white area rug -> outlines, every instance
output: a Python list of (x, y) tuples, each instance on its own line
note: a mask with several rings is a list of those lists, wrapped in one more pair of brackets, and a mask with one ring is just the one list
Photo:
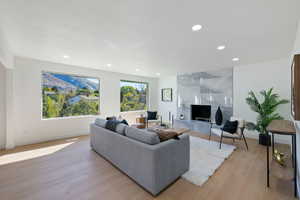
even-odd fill
[(196, 185), (200, 186), (204, 184), (214, 173), (221, 165), (225, 159), (229, 157), (235, 149), (236, 147), (232, 145), (222, 144), (221, 151), (219, 148), (219, 143), (217, 142), (207, 140), (196, 137), (190, 136), (190, 170), (183, 175), (182, 177), (188, 181)]

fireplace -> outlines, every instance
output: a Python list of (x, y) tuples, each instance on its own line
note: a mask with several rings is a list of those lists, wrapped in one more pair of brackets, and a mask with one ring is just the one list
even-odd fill
[(211, 119), (211, 105), (191, 105), (191, 120), (210, 121)]

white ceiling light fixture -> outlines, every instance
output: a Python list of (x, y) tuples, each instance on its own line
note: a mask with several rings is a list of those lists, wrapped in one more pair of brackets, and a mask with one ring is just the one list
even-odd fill
[(226, 48), (225, 45), (221, 45), (217, 47), (217, 50), (224, 50)]
[(240, 60), (239, 59), (238, 57), (234, 57), (233, 59), (232, 57), (232, 61), (236, 62)]
[(63, 55), (63, 58), (68, 59), (71, 57), (68, 55)]
[(113, 65), (109, 63), (108, 65), (107, 63), (107, 67), (111, 67)]
[(137, 72), (139, 72), (141, 70), (137, 68), (137, 69), (134, 70)]
[(192, 31), (195, 32), (200, 31), (202, 28), (202, 26), (198, 24), (197, 25), (193, 25), (192, 27)]
[(158, 76), (162, 75), (160, 73), (156, 73), (157, 77)]

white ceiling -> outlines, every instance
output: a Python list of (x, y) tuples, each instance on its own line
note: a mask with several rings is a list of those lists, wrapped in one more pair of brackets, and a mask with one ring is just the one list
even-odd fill
[[(199, 71), (233, 66), (232, 57), (240, 57), (239, 65), (253, 63), (280, 58), (288, 56), (292, 49), (295, 36), (300, 4), (298, 0), (179, 0), (48, 0), (0, 0), (0, 27), (4, 33), (14, 54), (20, 56), (113, 71), (150, 76), (156, 76), (156, 72), (162, 75), (173, 75), (177, 73)], [(204, 27), (198, 32), (192, 32), (191, 27), (195, 24), (200, 24)], [(220, 45), (225, 45), (226, 49), (222, 51), (215, 50)], [(69, 59), (62, 58), (68, 54)], [(108, 62), (113, 66), (107, 67)], [(137, 73), (136, 68), (141, 69)]]

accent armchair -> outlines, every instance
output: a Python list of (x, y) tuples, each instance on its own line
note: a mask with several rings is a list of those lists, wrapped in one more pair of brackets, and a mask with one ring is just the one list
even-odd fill
[(158, 115), (156, 111), (152, 112), (151, 111), (147, 111), (146, 118), (146, 126), (148, 129), (149, 125), (150, 124), (154, 124), (158, 125), (156, 124), (161, 125), (162, 123), (162, 117), (159, 115)]
[(238, 125), (237, 129), (235, 133), (230, 133), (223, 130), (223, 127), (215, 128), (211, 128), (209, 139), (212, 133), (213, 134), (220, 136), (220, 144), (219, 148), (221, 149), (222, 144), (223, 140), (223, 138), (228, 138), (233, 140), (233, 143), (236, 139), (239, 140), (244, 140), (245, 145), (248, 151), (248, 145), (246, 139), (244, 135), (245, 123), (245, 121), (243, 120), (232, 117), (231, 116), (230, 121), (238, 121)]

